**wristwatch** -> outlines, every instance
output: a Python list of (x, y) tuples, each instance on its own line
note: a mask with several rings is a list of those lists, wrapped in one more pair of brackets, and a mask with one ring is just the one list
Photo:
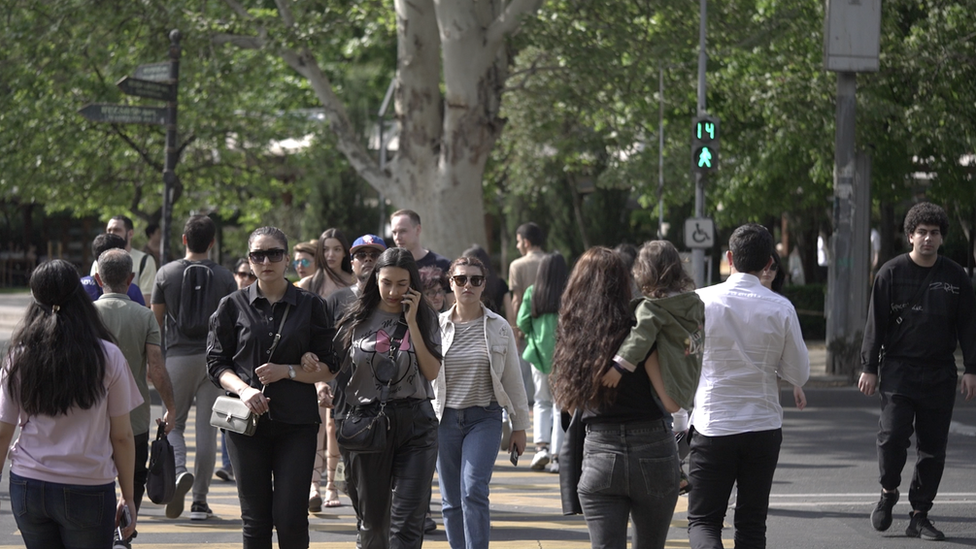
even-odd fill
[(297, 375), (295, 369), (293, 365), (288, 365), (289, 371), (288, 375), (290, 379), (295, 379), (296, 375)]

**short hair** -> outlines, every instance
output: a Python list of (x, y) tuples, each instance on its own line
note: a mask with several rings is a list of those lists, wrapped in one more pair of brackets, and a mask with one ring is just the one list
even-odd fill
[(421, 219), (418, 213), (412, 210), (408, 209), (401, 209), (394, 212), (390, 217), (391, 220), (396, 217), (401, 216), (408, 216), (411, 220), (414, 226), (421, 225)]
[(656, 298), (663, 298), (673, 293), (680, 293), (694, 289), (694, 282), (683, 267), (682, 260), (678, 251), (671, 242), (664, 240), (655, 240), (644, 243), (632, 267), (633, 276), (637, 285), (645, 296)]
[(293, 252), (305, 253), (310, 255), (314, 257), (316, 254), (316, 249), (318, 246), (318, 240), (314, 240), (310, 241), (302, 241), (296, 244), (293, 248)]
[(127, 279), (132, 272), (133, 263), (130, 254), (123, 249), (108, 249), (98, 256), (98, 273), (104, 286), (110, 289), (116, 289), (125, 290)]
[(209, 246), (214, 240), (216, 233), (216, 225), (212, 219), (204, 215), (194, 215), (189, 218), (184, 225), (183, 234), (186, 238), (187, 248), (193, 253), (206, 253)]
[(92, 250), (96, 260), (105, 251), (111, 249), (125, 249), (126, 241), (124, 238), (112, 233), (104, 233), (96, 236), (92, 243)]
[(134, 229), (133, 221), (129, 217), (122, 215), (116, 215), (111, 217), (109, 221), (120, 221), (124, 224), (126, 231), (133, 231)]
[(904, 223), (905, 236), (911, 236), (919, 225), (939, 225), (943, 238), (947, 234), (949, 226), (949, 221), (945, 210), (939, 206), (928, 202), (921, 202), (912, 207), (906, 215)]
[(438, 267), (431, 265), (419, 269), (419, 273), (423, 290), (429, 290), (438, 288), (446, 291), (449, 287), (449, 285), (446, 273)]
[(542, 229), (538, 225), (533, 222), (528, 222), (519, 226), (516, 231), (517, 235), (521, 236), (523, 240), (530, 242), (532, 246), (544, 247), (545, 243), (545, 235)]
[(161, 226), (157, 223), (151, 223), (146, 227), (145, 232), (146, 238), (150, 238), (160, 227)]
[(254, 230), (249, 236), (248, 241), (248, 247), (257, 238), (261, 236), (267, 236), (279, 242), (284, 250), (288, 250), (288, 242), (286, 234), (276, 227), (270, 226), (265, 226)]
[(749, 223), (736, 228), (729, 240), (729, 249), (732, 253), (733, 265), (738, 272), (745, 273), (753, 273), (763, 270), (769, 262), (774, 249), (773, 237), (769, 231), (761, 225), (754, 223)]

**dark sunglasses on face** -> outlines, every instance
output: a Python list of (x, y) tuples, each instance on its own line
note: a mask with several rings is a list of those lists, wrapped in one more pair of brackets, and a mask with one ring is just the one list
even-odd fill
[(295, 260), (293, 261), (293, 265), (296, 269), (300, 266), (304, 268), (308, 268), (311, 264), (310, 260), (306, 258), (302, 258), (302, 259)]
[(278, 248), (274, 248), (274, 249), (249, 251), (248, 256), (251, 262), (258, 264), (263, 263), (266, 259), (274, 263), (282, 261), (286, 255), (286, 250)]
[(462, 275), (456, 275), (451, 277), (454, 282), (456, 286), (461, 287), (465, 286), (470, 279), (471, 286), (478, 287), (482, 286), (485, 280), (485, 276), (476, 275), (472, 276)]
[(368, 258), (374, 261), (378, 259), (381, 253), (377, 251), (368, 251), (370, 252), (362, 251), (357, 251), (351, 256), (355, 259), (359, 261), (364, 261)]
[(240, 271), (235, 273), (235, 275), (242, 278), (255, 279), (256, 277), (252, 272), (246, 271)]

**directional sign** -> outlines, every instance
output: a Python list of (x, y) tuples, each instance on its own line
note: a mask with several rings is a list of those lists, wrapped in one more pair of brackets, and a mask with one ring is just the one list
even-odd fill
[(147, 107), (98, 103), (86, 105), (78, 111), (88, 119), (95, 122), (120, 123), (137, 123), (161, 125), (166, 125), (166, 107)]
[(137, 66), (134, 73), (134, 77), (139, 79), (159, 82), (170, 80), (170, 62), (159, 62), (161, 63), (146, 64)]
[(126, 76), (117, 82), (117, 85), (123, 93), (129, 95), (165, 101), (174, 101), (176, 97), (175, 89), (175, 85), (155, 81), (136, 78)]
[(711, 248), (714, 244), (714, 221), (710, 218), (688, 218), (685, 222), (685, 229), (684, 236), (685, 244), (690, 248)]

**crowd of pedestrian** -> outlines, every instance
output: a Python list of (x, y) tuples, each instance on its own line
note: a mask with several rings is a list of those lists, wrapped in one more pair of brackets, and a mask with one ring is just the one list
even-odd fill
[[(369, 233), (350, 241), (335, 227), (290, 248), (286, 234), (273, 226), (255, 229), (232, 272), (210, 259), (217, 228), (208, 216), (190, 216), (183, 229), (184, 258), (158, 266), (158, 227), (148, 227), (145, 251), (132, 250), (133, 221), (116, 215), (92, 244), (97, 260), (87, 278), (63, 260), (38, 265), (29, 281), (33, 298), (0, 371), (0, 461), (11, 458), (10, 495), (26, 547), (132, 547), (146, 481), (151, 418), (149, 380), (161, 398), (165, 413), (155, 421), (174, 449), (175, 477), (164, 514), (178, 519), (190, 494), (189, 520), (204, 521), (214, 516), (206, 500), (212, 476), (236, 483), (241, 510), (243, 547), (296, 549), (309, 547), (309, 513), (343, 505), (337, 480), (340, 463), (357, 524), (358, 548), (417, 548), (437, 526), (431, 514), (432, 480), (437, 471), (444, 529), (452, 549), (487, 549), (491, 536), (489, 486), (499, 447), (516, 465), (533, 430), (531, 470), (559, 473), (565, 510), (584, 515), (593, 548), (664, 548), (678, 495), (688, 493), (688, 537), (693, 549), (720, 548), (730, 494), (736, 489), (733, 523), (736, 547), (765, 547), (769, 497), (783, 436), (779, 380), (793, 385), (797, 407), (805, 407), (809, 360), (794, 306), (778, 292), (784, 272), (768, 229), (749, 223), (733, 231), (726, 254), (731, 276), (720, 284), (696, 289), (672, 243), (588, 249), (571, 267), (559, 252), (545, 253), (545, 232), (533, 222), (519, 226), (507, 283), (495, 274), (487, 251), (477, 244), (452, 261), (422, 246), (422, 221), (415, 211), (399, 210), (389, 218), (394, 246)], [(966, 361), (961, 390), (968, 400), (976, 396), (976, 295), (962, 268), (937, 253), (949, 224), (942, 208), (922, 202), (906, 215), (905, 233), (913, 250), (882, 266), (874, 283), (862, 353), (861, 392), (881, 395), (882, 412), (878, 439), (881, 497), (869, 520), (877, 531), (889, 529), (912, 433), (919, 449), (909, 495), (912, 509), (905, 534), (930, 540), (946, 538), (928, 517), (942, 475), (957, 374), (952, 353), (959, 342)], [(220, 395), (231, 396), (254, 422), (252, 430), (223, 429), (221, 466), (215, 469), (218, 435), (209, 418)], [(187, 468), (185, 436), (190, 409), (196, 404), (194, 471)], [(675, 440), (688, 442), (687, 475)], [(289, 265), (299, 277), (293, 284), (287, 279)]]

